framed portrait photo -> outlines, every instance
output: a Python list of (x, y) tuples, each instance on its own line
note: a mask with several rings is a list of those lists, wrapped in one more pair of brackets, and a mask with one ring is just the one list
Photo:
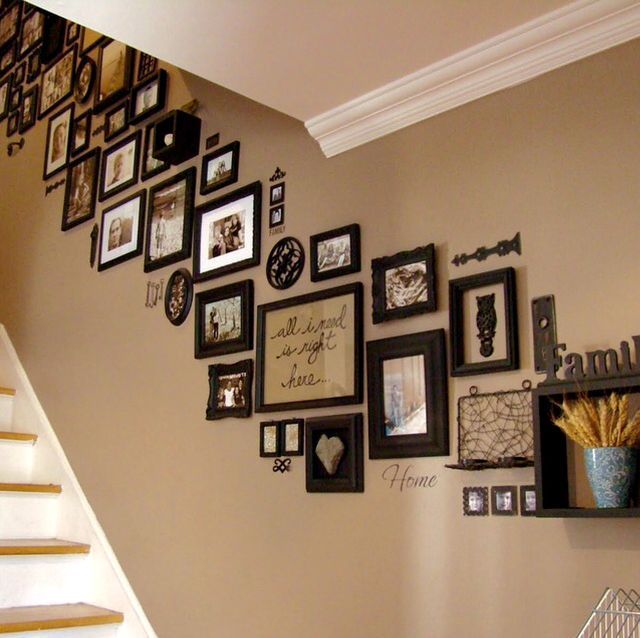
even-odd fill
[(210, 390), (206, 413), (206, 420), (216, 420), (228, 417), (247, 418), (251, 415), (252, 405), (252, 397), (251, 393), (253, 370), (253, 360), (247, 359), (231, 364), (214, 364), (209, 366), (209, 378)]
[(63, 53), (46, 68), (42, 75), (40, 101), (39, 118), (41, 118), (52, 110), (59, 104), (70, 96), (73, 90), (74, 75), (74, 71), (76, 59), (76, 45), (74, 47)]
[(89, 109), (73, 120), (73, 124), (71, 142), (71, 155), (74, 156), (83, 152), (89, 148), (91, 137), (91, 110)]
[(0, 121), (5, 118), (6, 118), (9, 112), (10, 90), (11, 92), (12, 79), (11, 75), (8, 76), (0, 81)]
[(19, 116), (20, 114), (18, 110), (10, 112), (7, 118), (7, 129), (6, 127), (7, 136), (10, 137), (18, 132), (19, 120)]
[(491, 486), (491, 511), (492, 515), (509, 516), (514, 516), (518, 514), (518, 495), (516, 486)]
[(153, 140), (155, 133), (155, 121), (145, 126), (145, 131), (142, 156), (141, 177), (142, 181), (147, 180), (167, 170), (171, 167), (170, 163), (158, 160), (152, 156)]
[(45, 159), (43, 175), (44, 180), (48, 179), (65, 168), (68, 160), (69, 153), (72, 123), (73, 119), (74, 105), (70, 104), (49, 119), (47, 132), (46, 143)]
[(44, 27), (45, 17), (43, 13), (38, 10), (34, 10), (28, 17), (23, 20), (20, 37), (18, 52), (19, 57), (22, 58), (29, 53), (35, 48), (42, 43), (44, 32)]
[(449, 454), (448, 393), (444, 329), (424, 332), (367, 342), (367, 364), (369, 419), (369, 458), (396, 458), (430, 456), (445, 456)]
[(520, 514), (523, 516), (535, 516), (537, 507), (536, 494), (536, 490), (535, 485), (523, 485), (519, 487), (520, 497)]
[(196, 297), (195, 355), (197, 359), (253, 349), (253, 280), (245, 280), (214, 289), (198, 293)]
[(38, 92), (39, 88), (38, 85), (34, 85), (23, 94), (20, 106), (19, 131), (22, 134), (32, 127), (37, 121)]
[(8, 43), (16, 39), (20, 28), (20, 21), (22, 2), (16, 2), (0, 13), (0, 50), (4, 48)]
[(357, 223), (310, 236), (311, 270), (310, 276), (312, 281), (319, 281), (361, 271), (360, 254), (360, 228)]
[(518, 369), (519, 361), (516, 285), (515, 270), (511, 268), (505, 268), (449, 281), (451, 360), (451, 376), (463, 376)]
[(97, 71), (97, 87), (94, 100), (94, 113), (98, 113), (128, 95), (131, 86), (134, 60), (135, 54), (134, 50), (123, 43), (114, 40), (108, 39), (100, 42), (99, 47)]
[(132, 124), (136, 124), (146, 119), (164, 108), (166, 101), (168, 79), (168, 75), (165, 70), (161, 70), (152, 77), (146, 79), (134, 87), (131, 92), (129, 120)]
[(311, 408), (358, 403), (362, 402), (362, 284), (357, 283), (281, 300), (258, 306), (256, 412)]
[(129, 128), (128, 113), (128, 100), (126, 100), (122, 103), (117, 105), (112, 109), (105, 113), (104, 128), (104, 141), (110, 141), (122, 134)]
[(270, 187), (270, 200), (269, 205), (274, 206), (283, 202), (285, 198), (285, 183), (281, 182)]
[(285, 217), (284, 204), (274, 207), (269, 210), (269, 228), (274, 228), (283, 225), (285, 221)]
[(178, 326), (184, 323), (189, 313), (192, 304), (193, 294), (193, 281), (190, 272), (186, 269), (182, 268), (173, 272), (167, 283), (165, 295), (165, 313), (168, 319), (173, 325)]
[(149, 194), (148, 214), (144, 271), (149, 272), (190, 257), (191, 252), (196, 171), (194, 166), (152, 187)]
[(67, 24), (66, 45), (68, 46), (75, 42), (79, 38), (81, 29), (80, 25), (76, 23), (71, 22)]
[(97, 69), (96, 64), (92, 58), (85, 56), (80, 61), (77, 71), (74, 88), (74, 97), (77, 102), (82, 104), (89, 100), (93, 92), (96, 79), (96, 75)]
[(142, 190), (119, 202), (103, 210), (99, 246), (99, 255), (98, 270), (102, 271), (142, 254), (144, 229), (144, 221), (146, 198), (146, 190)]
[(20, 108), (22, 96), (22, 86), (16, 86), (10, 91), (9, 106), (10, 110), (15, 110)]
[(488, 487), (463, 487), (463, 514), (466, 516), (487, 516), (489, 512), (489, 504)]
[(422, 313), (436, 311), (436, 299), (434, 243), (423, 247), (372, 260), (373, 324), (394, 319), (403, 318)]
[(202, 160), (201, 178), (200, 185), (200, 194), (207, 194), (216, 190), (237, 182), (238, 178), (240, 145), (239, 141), (235, 141), (204, 156)]
[(99, 200), (103, 201), (135, 184), (138, 180), (141, 130), (136, 132), (105, 150), (102, 157), (102, 163)]
[(261, 204), (262, 185), (257, 181), (204, 204), (196, 208), (194, 240), (194, 281), (202, 281), (260, 264)]
[(74, 160), (68, 167), (65, 188), (65, 194), (61, 230), (65, 231), (94, 217), (95, 211), (97, 188), (100, 165), (100, 148), (96, 148), (85, 155)]

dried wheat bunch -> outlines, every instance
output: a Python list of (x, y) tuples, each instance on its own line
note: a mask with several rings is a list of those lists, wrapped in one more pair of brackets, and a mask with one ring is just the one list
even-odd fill
[(640, 409), (629, 420), (629, 395), (619, 395), (614, 392), (607, 397), (599, 398), (592, 398), (584, 394), (573, 400), (563, 399), (562, 404), (555, 404), (563, 410), (559, 417), (552, 419), (553, 423), (562, 429), (567, 436), (584, 448), (605, 447), (640, 447)]

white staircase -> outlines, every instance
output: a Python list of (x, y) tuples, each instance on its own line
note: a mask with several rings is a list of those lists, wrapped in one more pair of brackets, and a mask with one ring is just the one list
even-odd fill
[(118, 563), (78, 483), (10, 342), (4, 327), (0, 323), (0, 637), (77, 638), (157, 638)]

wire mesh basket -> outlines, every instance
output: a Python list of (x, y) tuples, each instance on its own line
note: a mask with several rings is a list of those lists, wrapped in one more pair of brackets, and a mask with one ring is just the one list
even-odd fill
[(626, 591), (622, 589), (615, 591), (608, 587), (594, 608), (590, 617), (576, 638), (640, 638), (640, 595), (633, 589)]

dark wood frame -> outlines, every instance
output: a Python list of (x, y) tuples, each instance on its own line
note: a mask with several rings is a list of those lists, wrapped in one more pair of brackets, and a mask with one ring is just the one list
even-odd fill
[[(344, 226), (310, 236), (310, 277), (312, 281), (316, 282), (353, 273), (360, 272), (361, 268), (360, 235), (360, 227), (357, 223)], [(345, 235), (349, 236), (351, 263), (343, 266), (330, 269), (322, 272), (318, 270), (318, 247), (321, 242), (340, 237)]]
[[(163, 109), (166, 104), (168, 80), (168, 75), (166, 71), (162, 69), (152, 76), (147, 78), (132, 88), (129, 104), (129, 122), (132, 124), (137, 124), (145, 120)], [(158, 84), (157, 99), (155, 103), (141, 112), (136, 114), (136, 103), (138, 93), (154, 83)]]
[(526, 507), (526, 492), (536, 492), (535, 485), (519, 485), (520, 516), (536, 516), (537, 506), (537, 494), (536, 497), (536, 510), (528, 510)]
[[(43, 64), (48, 64), (62, 54), (65, 46), (66, 28), (66, 20), (62, 17), (48, 11), (45, 11), (45, 20), (43, 30), (43, 36), (41, 50), (41, 60)], [(74, 69), (75, 67), (75, 59), (74, 61)]]
[(14, 111), (10, 111), (7, 118), (7, 128), (6, 132), (8, 138), (18, 132), (19, 122), (19, 109)]
[[(45, 151), (43, 173), (43, 181), (48, 179), (65, 169), (68, 163), (71, 144), (71, 136), (74, 113), (74, 104), (72, 103), (63, 108), (59, 111), (51, 116), (48, 120)], [(47, 172), (49, 151), (51, 140), (51, 127), (54, 120), (55, 120), (67, 111), (69, 112), (68, 121), (68, 127), (67, 140), (65, 154), (65, 160), (63, 164), (50, 172)]]
[(146, 169), (147, 160), (151, 152), (153, 141), (152, 135), (155, 129), (155, 122), (152, 122), (146, 125), (145, 130), (141, 162), (141, 178), (143, 182), (163, 172), (167, 171), (171, 167), (170, 163), (159, 160), (160, 164), (158, 167), (148, 171)]
[[(206, 412), (206, 420), (216, 420), (228, 417), (247, 418), (251, 416), (252, 400), (253, 359), (246, 359), (230, 364), (213, 364), (209, 366), (209, 385), (210, 389)], [(237, 408), (217, 408), (217, 400), (220, 377), (232, 374), (240, 374), (245, 372), (245, 406)]]
[[(202, 158), (200, 188), (200, 194), (204, 195), (210, 193), (234, 183), (238, 181), (239, 165), (240, 141), (235, 141), (206, 155)], [(212, 184), (207, 184), (206, 179), (208, 164), (223, 155), (232, 153), (232, 164), (229, 176)]]
[(0, 42), (0, 52), (4, 52), (10, 43), (14, 43), (18, 38), (18, 36), (21, 32), (22, 25), (21, 14), (22, 2), (12, 4), (0, 13), (0, 21), (12, 11), (17, 11), (16, 19), (12, 20), (11, 23), (13, 26), (13, 33), (8, 36), (4, 41)]
[(15, 110), (20, 108), (22, 96), (23, 88), (22, 86), (12, 86), (9, 99), (9, 110)]
[[(281, 425), (279, 421), (266, 421), (260, 423), (260, 457), (267, 458), (274, 458), (281, 455), (281, 447), (282, 443), (281, 438)], [(275, 446), (276, 448), (274, 452), (267, 452), (264, 445), (265, 439), (265, 431), (267, 427), (275, 427), (276, 431), (275, 438)]]
[[(41, 70), (40, 49), (38, 48), (29, 54), (27, 59), (26, 78), (28, 83), (34, 82), (39, 77)], [(32, 68), (33, 65), (32, 60), (36, 61), (35, 62), (35, 66), (36, 67)]]
[(20, 33), (17, 54), (18, 59), (23, 59), (43, 42), (45, 21), (45, 12), (38, 10), (31, 13), (26, 17), (31, 20), (34, 15), (39, 14), (42, 21), (42, 32), (39, 38), (27, 46), (27, 48), (23, 50), (24, 31), (27, 20), (23, 18), (20, 28)]
[[(180, 268), (173, 272), (167, 282), (165, 293), (165, 313), (168, 319), (173, 325), (178, 326), (184, 323), (190, 311), (193, 298), (193, 281), (190, 272), (184, 268)], [(174, 280), (179, 276), (184, 278), (186, 290), (184, 303), (179, 313), (173, 318), (170, 307), (172, 300), (172, 291)]]
[[(279, 421), (280, 434), (279, 432), (280, 444), (280, 456), (300, 456), (304, 455), (304, 438), (305, 420), (301, 418), (287, 418)], [(289, 424), (296, 424), (298, 428), (297, 447), (295, 450), (286, 450), (286, 426)]]
[[(363, 286), (359, 281), (355, 283), (276, 301), (271, 303), (258, 306), (257, 316), (256, 395), (256, 412), (262, 412), (323, 407), (338, 405), (357, 404), (362, 402), (363, 388), (363, 317), (362, 310)], [(267, 363), (265, 359), (265, 345), (267, 337), (265, 330), (265, 325), (269, 312), (286, 308), (292, 308), (309, 304), (335, 297), (347, 296), (352, 294), (354, 300), (353, 335), (354, 364), (353, 385), (353, 391), (349, 395), (275, 403), (265, 403), (264, 384), (267, 372)]]
[[(143, 250), (144, 228), (144, 221), (146, 205), (146, 190), (143, 189), (131, 195), (104, 209), (103, 208), (99, 243), (98, 246), (98, 271), (102, 271), (129, 260), (142, 254)], [(112, 211), (133, 200), (139, 198), (140, 200), (138, 211), (138, 234), (135, 248), (131, 251), (119, 257), (107, 262), (102, 261), (102, 254), (103, 236), (105, 232), (105, 221), (106, 215)]]
[[(104, 120), (104, 141), (107, 142), (119, 137), (123, 133), (128, 130), (130, 122), (129, 121), (129, 109), (128, 100), (121, 102), (105, 113)], [(124, 122), (122, 126), (116, 129), (112, 129), (110, 126), (110, 122), (114, 115), (120, 111), (124, 111)]]
[[(261, 182), (257, 181), (197, 207), (195, 216), (193, 276), (196, 282), (207, 280), (258, 265), (260, 263), (262, 186)], [(253, 211), (246, 211), (247, 215), (253, 214), (253, 231), (251, 239), (245, 238), (246, 245), (250, 245), (252, 254), (248, 257), (239, 261), (201, 272), (200, 269), (202, 221), (204, 215), (211, 213), (245, 197), (253, 197)]]
[[(14, 40), (5, 50), (0, 52), (0, 77), (4, 76), (15, 65), (17, 58), (17, 45)], [(10, 60), (6, 65), (2, 66), (1, 63), (5, 56), (8, 52), (12, 52), (12, 56)]]
[[(364, 492), (362, 416), (360, 413), (349, 414), (317, 417), (307, 419), (305, 425), (305, 450), (306, 492)], [(346, 447), (335, 475), (330, 476), (315, 453), (315, 448), (323, 433), (328, 437), (339, 436)]]
[[(101, 148), (97, 147), (68, 164), (67, 168), (61, 230), (66, 231), (90, 219), (94, 218), (97, 196), (97, 187), (99, 179), (100, 161)], [(95, 171), (91, 196), (91, 213), (70, 222), (66, 220), (70, 202), (71, 190), (71, 174), (73, 169), (80, 164), (95, 156)]]
[[(498, 516), (518, 516), (518, 491), (516, 486), (511, 485), (509, 486), (491, 486), (491, 514)], [(511, 492), (511, 510), (499, 510), (497, 506), (497, 494), (504, 492)]]
[[(371, 263), (372, 275), (373, 323), (379, 323), (390, 320), (404, 318), (418, 314), (437, 311), (436, 279), (435, 270), (435, 248), (433, 243), (409, 251), (405, 251), (389, 256), (373, 259)], [(424, 263), (426, 270), (427, 292), (427, 300), (407, 306), (403, 306), (391, 309), (387, 308), (386, 287), (386, 271), (415, 263)]]
[(11, 74), (0, 80), (0, 88), (7, 83), (6, 98), (4, 105), (0, 105), (0, 121), (7, 117), (10, 110), (9, 108), (11, 88), (12, 84), (12, 76)]
[[(67, 26), (66, 39), (66, 45), (69, 46), (78, 40), (80, 36), (81, 30), (81, 26), (74, 22), (68, 22)], [(75, 35), (72, 34), (72, 29), (76, 28), (75, 29)]]
[(71, 74), (69, 84), (69, 89), (54, 102), (43, 110), (42, 105), (44, 90), (41, 88), (40, 95), (39, 119), (43, 119), (45, 115), (49, 113), (73, 94), (75, 79), (75, 71), (77, 52), (77, 46), (73, 46), (72, 48), (62, 52), (56, 59), (52, 61), (42, 73), (41, 87), (45, 87), (45, 76), (68, 56), (72, 55)]
[[(77, 102), (82, 104), (88, 101), (91, 97), (94, 90), (96, 81), (97, 67), (95, 61), (88, 56), (83, 56), (79, 62), (74, 83), (74, 97)], [(84, 94), (80, 91), (79, 82), (84, 67), (88, 67), (90, 70), (90, 78)]]
[[(396, 458), (449, 455), (448, 389), (445, 338), (445, 332), (442, 328), (429, 331), (367, 342), (368, 415), (369, 427), (369, 459)], [(384, 361), (408, 357), (419, 355), (424, 356), (424, 374), (427, 423), (427, 432), (423, 434), (397, 435), (388, 436), (385, 431), (384, 390), (383, 365)]]
[[(269, 229), (284, 225), (285, 217), (285, 209), (284, 211), (285, 206), (284, 204), (280, 204), (276, 206), (269, 209)], [(274, 222), (273, 219), (274, 213), (279, 210), (281, 214), (280, 217), (280, 221)]]
[[(108, 38), (100, 41), (98, 45), (99, 49), (96, 80), (96, 87), (94, 99), (94, 113), (98, 113), (117, 102), (122, 98), (128, 95), (131, 88), (133, 73), (133, 67), (135, 59), (135, 50), (122, 43)], [(123, 85), (107, 95), (102, 96), (100, 93), (100, 88), (103, 69), (102, 67), (104, 54), (104, 50), (114, 42), (125, 48), (125, 63), (124, 81)]]
[[(489, 512), (489, 495), (487, 487), (480, 487), (475, 486), (471, 487), (463, 487), (463, 514), (466, 516), (488, 516)], [(474, 511), (470, 509), (468, 500), (471, 493), (479, 493), (482, 495), (483, 503), (482, 510), (478, 511)]]
[[(519, 354), (517, 308), (516, 281), (515, 270), (509, 267), (449, 281), (450, 327), (451, 377), (481, 374), (509, 370), (519, 369)], [(465, 348), (464, 313), (464, 292), (494, 284), (502, 284), (504, 291), (505, 315), (502, 319), (505, 325), (506, 355), (505, 359), (495, 359), (487, 362), (465, 363)]]
[[(254, 318), (253, 314), (254, 289), (252, 280), (245, 280), (198, 293), (196, 297), (195, 342), (195, 358), (199, 359), (253, 349), (253, 336)], [(205, 344), (207, 318), (205, 314), (206, 305), (213, 302), (240, 296), (240, 310), (241, 314), (240, 323), (240, 334), (238, 338), (210, 345)]]
[[(269, 202), (269, 206), (274, 206), (283, 203), (285, 200), (285, 182), (281, 182), (276, 184), (275, 184), (270, 187)], [(282, 187), (281, 195), (278, 199), (274, 199), (274, 193), (276, 189)]]
[[(76, 156), (89, 148), (91, 143), (91, 132), (92, 112), (89, 108), (73, 120), (71, 139), (71, 156)], [(76, 147), (75, 144), (76, 130), (79, 122), (84, 119), (86, 122), (86, 134), (85, 141), (80, 146)]]
[(13, 79), (13, 85), (20, 85), (24, 83), (26, 76), (26, 61), (23, 61), (19, 64), (18, 64), (14, 72)]
[[(27, 90), (23, 92), (20, 108), (19, 125), (19, 131), (21, 134), (25, 132), (37, 123), (38, 99), (39, 85), (36, 84)], [(24, 103), (27, 97), (33, 96), (32, 104), (28, 119), (25, 119)]]
[[(101, 176), (100, 180), (99, 201), (101, 202), (127, 189), (138, 182), (140, 159), (140, 153), (141, 131), (138, 130), (115, 144), (104, 150), (102, 157)], [(135, 142), (134, 158), (133, 165), (133, 176), (121, 184), (105, 192), (107, 173), (106, 171), (108, 159), (115, 152), (131, 143)]]

